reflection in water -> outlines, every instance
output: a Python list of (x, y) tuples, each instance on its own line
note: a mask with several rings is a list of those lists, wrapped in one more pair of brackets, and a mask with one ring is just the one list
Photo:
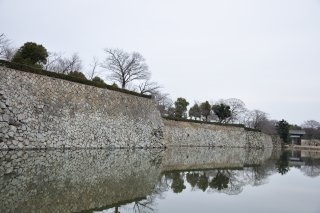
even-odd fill
[(281, 155), (278, 161), (277, 162), (277, 168), (278, 172), (282, 175), (286, 174), (289, 170), (289, 151), (284, 151)]
[(218, 189), (216, 190), (221, 191), (223, 189), (224, 189), (228, 188), (228, 184), (230, 180), (231, 179), (227, 176), (229, 175), (224, 174), (224, 172), (220, 170), (219, 169), (215, 177), (211, 180), (210, 184), (209, 184), (212, 189)]
[(164, 150), (126, 150), (122, 149), (110, 150), (76, 150), (54, 151), (18, 151), (0, 152), (0, 212), (94, 212), (98, 211), (109, 212), (153, 212), (157, 210), (156, 200), (165, 198), (164, 194), (171, 191), (177, 194), (187, 193), (188, 188), (193, 192), (212, 193), (221, 193), (229, 195), (239, 195), (247, 185), (258, 186), (267, 183), (268, 177), (278, 173), (286, 175), (292, 167), (297, 168), (309, 177), (316, 177), (320, 175), (320, 153), (315, 152), (293, 151), (280, 152), (276, 150), (261, 150), (214, 148), (201, 148), (180, 148)]

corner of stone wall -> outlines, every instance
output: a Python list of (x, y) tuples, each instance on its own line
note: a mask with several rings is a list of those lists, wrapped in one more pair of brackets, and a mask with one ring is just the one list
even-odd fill
[(282, 147), (282, 142), (283, 144), (282, 140), (279, 135), (271, 135), (273, 147), (275, 148), (279, 148)]
[(249, 148), (273, 148), (273, 141), (271, 136), (261, 132), (249, 131), (246, 130), (246, 147)]

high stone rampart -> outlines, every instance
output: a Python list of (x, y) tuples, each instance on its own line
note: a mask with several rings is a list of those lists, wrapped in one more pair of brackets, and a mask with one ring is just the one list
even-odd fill
[(248, 131), (243, 127), (193, 123), (193, 122), (170, 121), (162, 118), (153, 100), (148, 98), (136, 96), (120, 92), (82, 84), (46, 76), (16, 70), (0, 66), (0, 149), (25, 149), (68, 148), (105, 148), (109, 147), (120, 148), (147, 148), (171, 146), (201, 146), (259, 148), (271, 148), (273, 141), (271, 137), (260, 132)]
[(249, 131), (242, 127), (231, 126), (227, 126), (208, 124), (201, 124), (197, 123), (176, 121), (168, 120), (164, 120), (165, 127), (164, 134), (165, 141), (168, 146), (204, 146), (223, 147), (246, 148), (272, 148), (273, 144), (271, 136), (265, 134), (260, 132), (254, 131)]
[(106, 89), (104, 89), (49, 77), (15, 70), (4, 67), (0, 67), (0, 149), (46, 148), (73, 148), (130, 147), (162, 147), (162, 134), (163, 124), (161, 116), (152, 99), (144, 98)]

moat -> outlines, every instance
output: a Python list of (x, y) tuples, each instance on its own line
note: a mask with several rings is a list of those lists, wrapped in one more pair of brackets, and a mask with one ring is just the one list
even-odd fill
[(213, 148), (203, 147), (181, 148), (163, 149), (97, 149), (4, 151), (0, 151), (0, 212), (149, 212), (280, 212), (320, 212), (320, 206), (318, 199), (320, 195), (320, 152), (312, 151), (286, 151), (267, 149)]

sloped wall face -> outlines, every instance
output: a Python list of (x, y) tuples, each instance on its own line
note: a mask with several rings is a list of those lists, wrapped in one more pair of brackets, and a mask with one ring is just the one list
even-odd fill
[(27, 73), (10, 69), (4, 67), (0, 67), (0, 149), (47, 148), (60, 148), (77, 147), (81, 148), (114, 147), (161, 147), (162, 132), (163, 124), (161, 117), (152, 100), (105, 89), (103, 89), (39, 75)]
[(208, 124), (202, 124), (185, 122), (181, 122), (166, 120), (164, 120), (165, 127), (164, 131), (164, 135), (165, 141), (167, 146), (212, 146), (225, 147), (254, 148), (269, 148), (273, 147), (271, 137), (268, 135), (258, 132), (247, 131), (243, 128), (239, 127), (225, 126), (214, 125)]

